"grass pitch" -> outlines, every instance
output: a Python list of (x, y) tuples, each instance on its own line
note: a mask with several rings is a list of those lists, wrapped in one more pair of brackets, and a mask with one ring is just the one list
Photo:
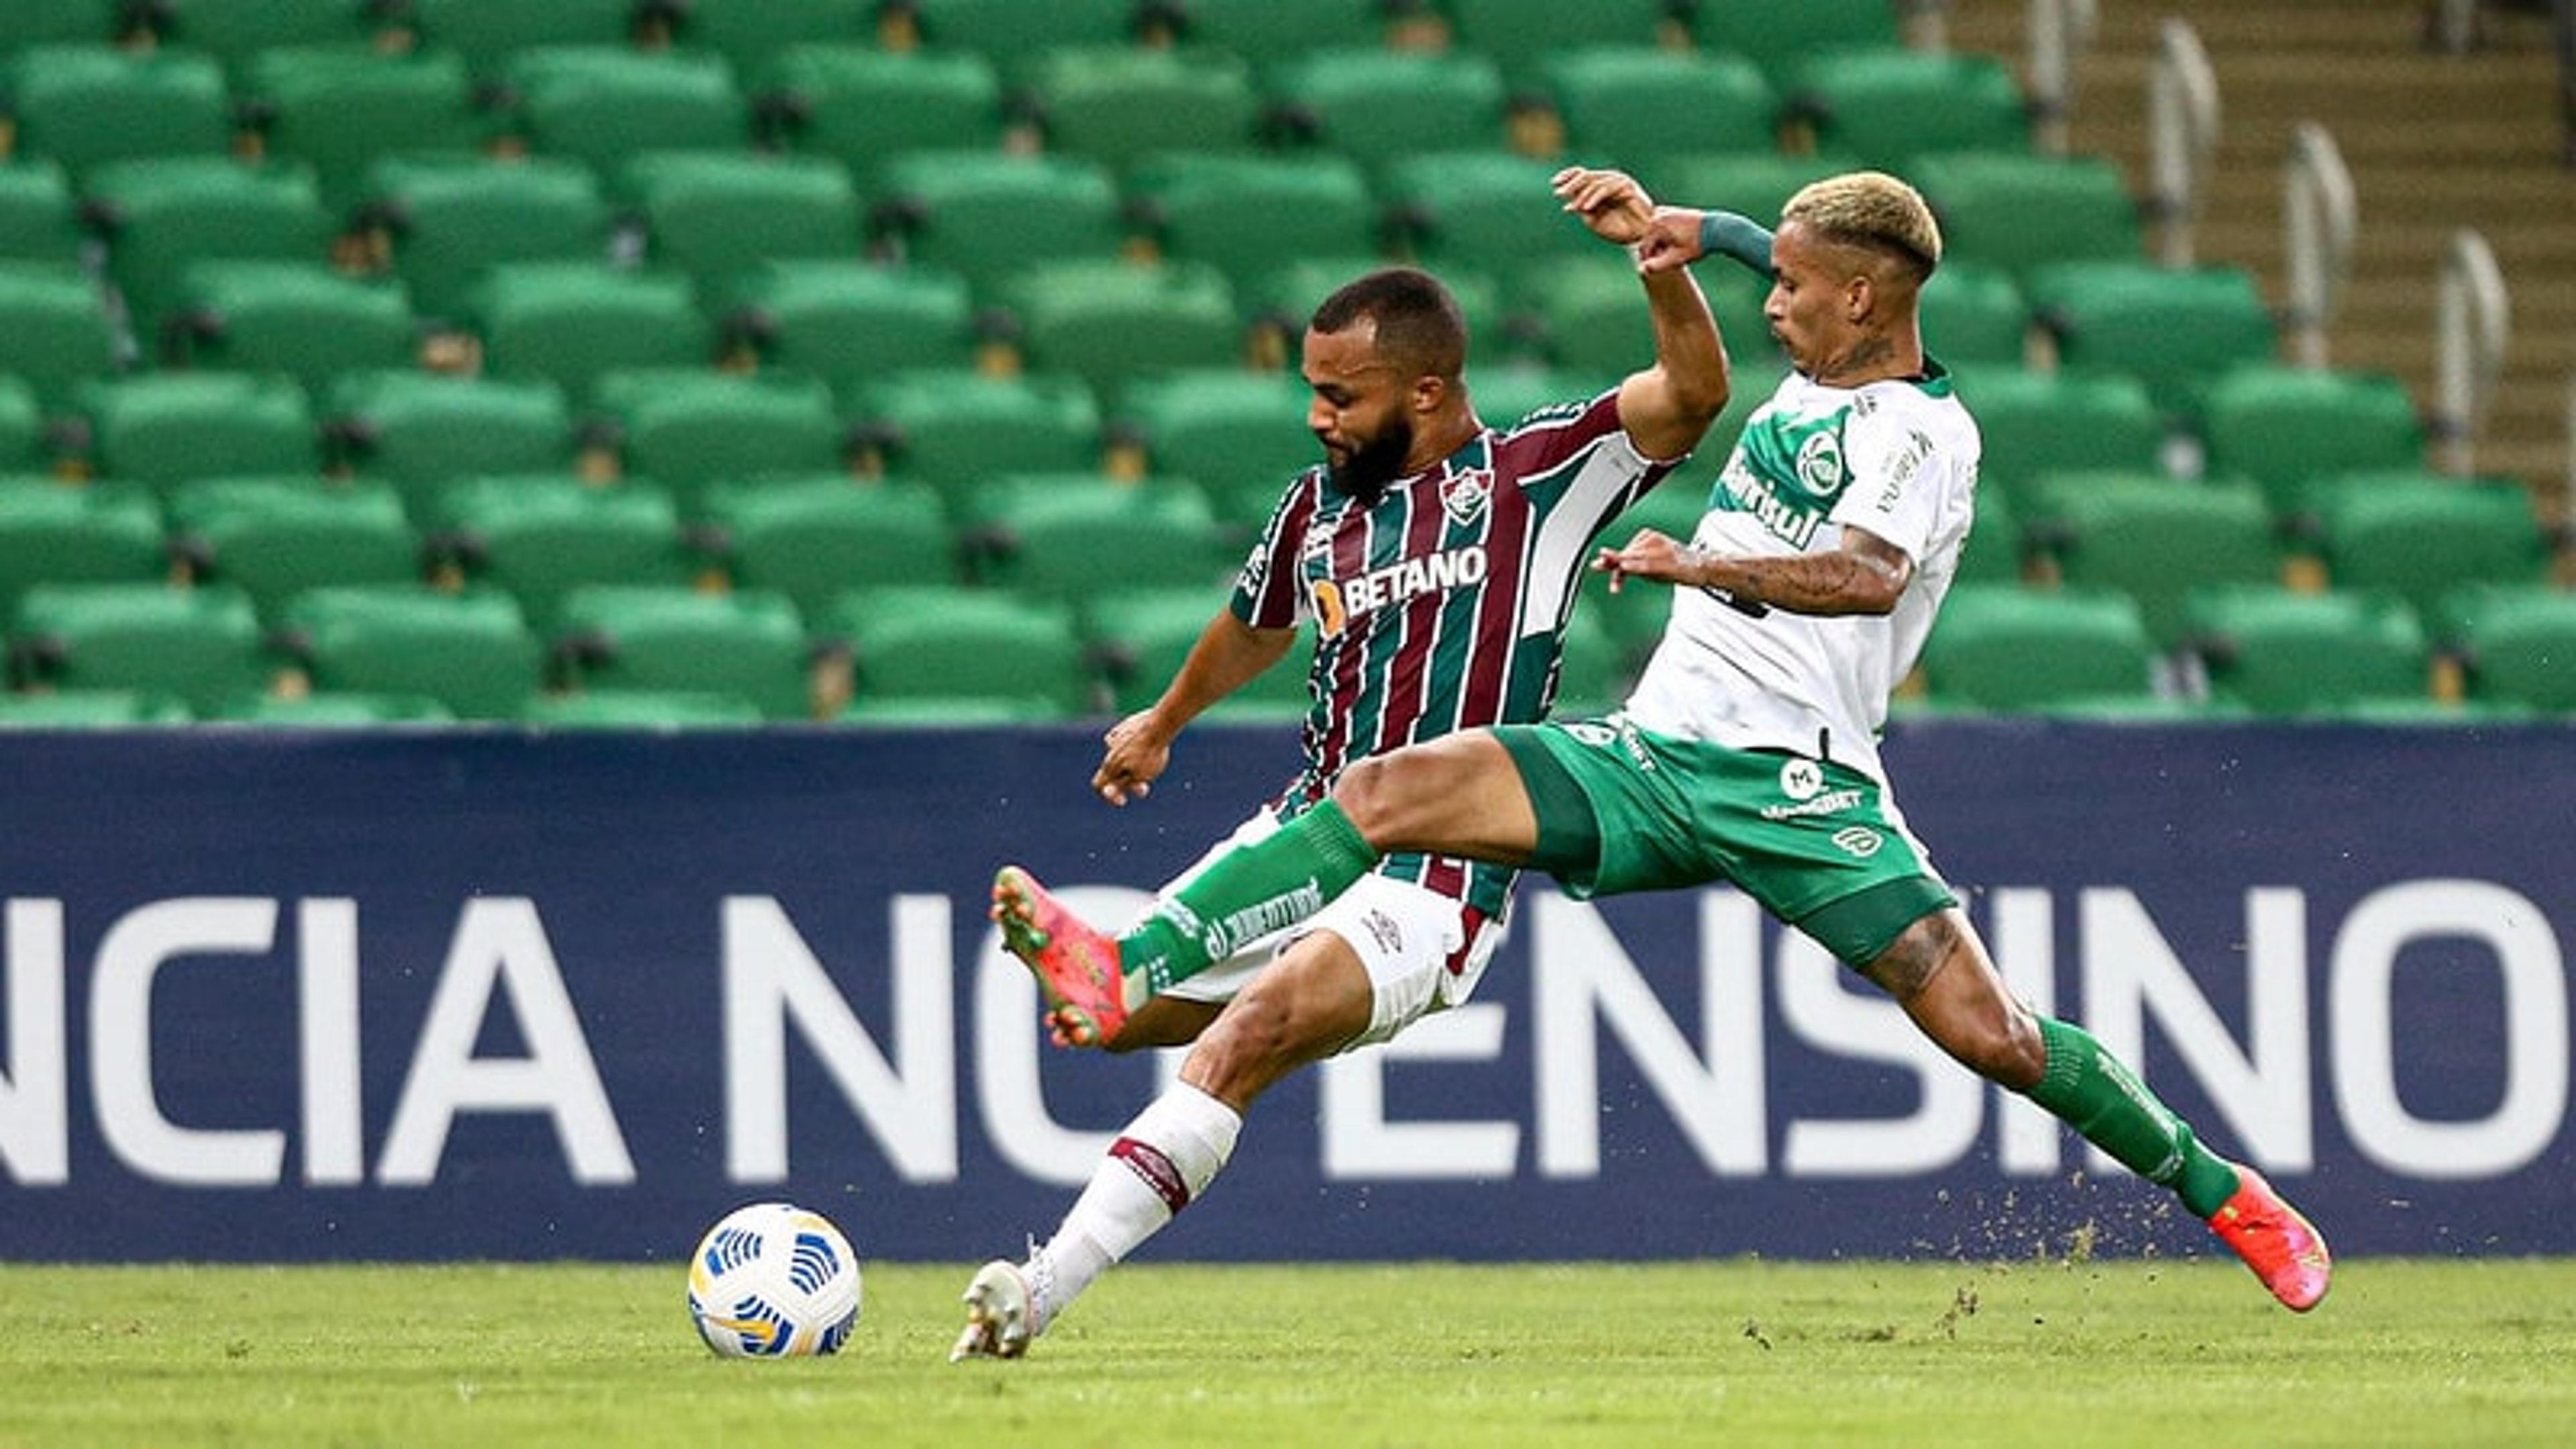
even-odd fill
[(2348, 1261), (2327, 1304), (2305, 1319), (2278, 1310), (2232, 1262), (2067, 1263), (1228, 1267), (1134, 1264), (1111, 1273), (1022, 1363), (945, 1363), (967, 1266), (869, 1264), (861, 1329), (839, 1358), (768, 1364), (713, 1359), (687, 1327), (677, 1266), (0, 1267), (0, 1445), (692, 1445), (738, 1443), (1282, 1446), (1790, 1444), (2021, 1445), (2558, 1445), (2576, 1440), (2576, 1261)]

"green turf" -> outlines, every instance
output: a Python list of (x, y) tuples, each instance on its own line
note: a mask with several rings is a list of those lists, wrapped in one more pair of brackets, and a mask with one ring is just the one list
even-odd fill
[(2576, 1260), (2342, 1263), (2332, 1299), (2306, 1319), (2275, 1309), (2238, 1267), (2209, 1261), (1967, 1264), (1232, 1267), (1133, 1265), (1113, 1273), (1021, 1363), (946, 1364), (963, 1266), (871, 1265), (865, 1318), (840, 1358), (775, 1364), (714, 1360), (686, 1328), (676, 1267), (496, 1266), (295, 1269), (0, 1267), (0, 1445), (1029, 1445), (1245, 1446), (1802, 1444), (2121, 1445), (2558, 1445), (2576, 1438)]

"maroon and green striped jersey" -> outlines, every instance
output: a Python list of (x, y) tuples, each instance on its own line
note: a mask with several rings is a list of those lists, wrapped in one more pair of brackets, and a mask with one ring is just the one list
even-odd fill
[[(1373, 502), (1340, 491), (1322, 466), (1308, 470), (1289, 486), (1236, 582), (1232, 611), (1255, 628), (1316, 625), (1301, 771), (1276, 802), (1282, 815), (1294, 815), (1324, 798), (1341, 770), (1355, 760), (1469, 727), (1540, 720), (1553, 699), (1565, 629), (1597, 534), (1671, 469), (1641, 456), (1619, 426), (1615, 392), (1534, 412), (1509, 430), (1488, 428), (1432, 469), (1392, 482)], [(1398, 858), (1382, 868), (1499, 912), (1508, 893), (1511, 872), (1456, 861)]]

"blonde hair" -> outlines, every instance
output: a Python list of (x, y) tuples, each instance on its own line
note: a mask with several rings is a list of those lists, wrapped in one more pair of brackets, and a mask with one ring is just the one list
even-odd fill
[(1943, 247), (1939, 226), (1921, 195), (1907, 182), (1878, 171), (1857, 171), (1824, 178), (1801, 188), (1783, 207), (1782, 222), (1800, 221), (1828, 242), (1880, 251), (1906, 264), (1919, 281), (1929, 277), (1938, 265)]

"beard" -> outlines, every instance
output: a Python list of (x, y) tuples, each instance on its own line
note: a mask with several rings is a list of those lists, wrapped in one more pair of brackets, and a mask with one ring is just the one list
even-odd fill
[(1404, 460), (1411, 451), (1414, 434), (1409, 420), (1398, 420), (1337, 463), (1328, 460), (1328, 477), (1335, 487), (1345, 493), (1374, 503), (1389, 484), (1401, 476)]

